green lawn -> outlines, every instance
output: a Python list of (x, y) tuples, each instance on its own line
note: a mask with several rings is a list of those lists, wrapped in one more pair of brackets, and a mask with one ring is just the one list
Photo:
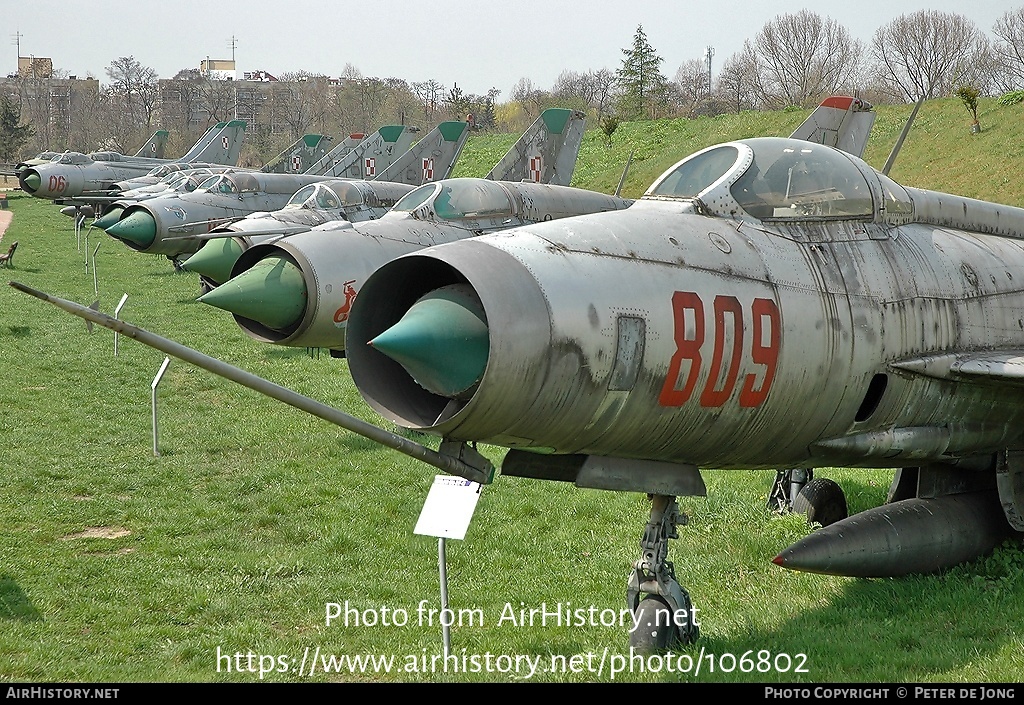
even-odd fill
[[(453, 657), (445, 672), (439, 624), (421, 623), (419, 606), (438, 607), (437, 540), (411, 533), (435, 470), (175, 359), (159, 387), (160, 456), (152, 452), (150, 386), (164, 355), (122, 336), (115, 358), (113, 335), (5, 286), (0, 288), (0, 674), (2, 681), (507, 681), (528, 676), (537, 681), (1015, 682), (1024, 671), (1024, 554), (1015, 544), (943, 575), (892, 580), (845, 579), (787, 572), (769, 563), (773, 555), (808, 531), (799, 516), (775, 517), (764, 509), (772, 473), (707, 471), (708, 497), (679, 499), (691, 522), (672, 543), (670, 558), (699, 611), (701, 640), (669, 662), (629, 661), (626, 629), (599, 624), (521, 624), (520, 610), (559, 608), (608, 616), (625, 607), (625, 586), (648, 510), (646, 498), (502, 476), (484, 490), (466, 540), (447, 543), (450, 606), (464, 621), (451, 628)], [(96, 258), (98, 297), (70, 221), (51, 204), (13, 193), (14, 221), (0, 245), (20, 241), (14, 267), (2, 276), (112, 313), (124, 292), (129, 295), (122, 318), (379, 424), (360, 399), (341, 360), (255, 343), (221, 311), (196, 303), (198, 282), (157, 257), (139, 255), (98, 231), (90, 235), (88, 254), (102, 241)], [(936, 188), (939, 174), (973, 186), (972, 196), (1020, 202), (1020, 155), (1006, 135), (1019, 136), (1019, 107), (982, 110), (983, 135), (967, 137), (968, 117), (960, 104), (939, 100), (916, 141), (909, 139), (903, 183)], [(628, 187), (636, 197), (656, 173), (703, 144), (753, 133), (789, 134), (807, 112), (623, 125), (611, 150), (594, 134), (587, 134), (576, 184), (611, 192), (631, 148), (637, 147)], [(891, 471), (821, 470), (844, 486), (853, 512), (884, 502)], [(868, 160), (882, 162), (899, 128), (895, 108), (881, 113)], [(938, 135), (988, 151), (988, 170), (933, 163), (945, 153), (967, 166), (969, 149), (929, 146)], [(494, 164), (486, 150), (500, 152), (485, 135), (467, 145), (464, 169)], [(390, 671), (338, 659), (366, 655), (392, 657)], [(348, 603), (350, 619), (325, 620), (329, 605)], [(936, 114), (964, 124), (940, 129)], [(497, 462), (501, 450), (484, 449)]]

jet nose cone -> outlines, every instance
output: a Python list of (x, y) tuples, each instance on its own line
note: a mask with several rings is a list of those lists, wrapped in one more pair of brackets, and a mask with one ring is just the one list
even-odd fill
[(181, 265), (183, 269), (206, 277), (218, 283), (227, 282), (231, 277), (232, 268), (243, 251), (241, 244), (234, 238), (222, 238), (209, 241)]
[(299, 323), (305, 310), (308, 297), (306, 285), (300, 268), (292, 260), (273, 255), (265, 258), (243, 273), (200, 297), (199, 301), (262, 324), (273, 330), (282, 332)]
[(402, 365), (418, 384), (431, 392), (442, 396), (464, 399), (471, 396), (486, 368), (489, 351), (489, 333), (483, 308), (475, 293), (469, 285), (459, 284), (440, 288), (423, 296), (410, 308), (399, 322), (368, 342), (374, 348)]
[(22, 180), (22, 188), (30, 193), (35, 193), (39, 189), (41, 182), (40, 176), (35, 172), (31, 172), (24, 176)]
[(156, 233), (156, 224), (154, 218), (149, 213), (139, 210), (128, 215), (106, 229), (107, 233), (120, 239), (128, 241), (143, 248), (150, 246), (154, 242)]
[(105, 230), (119, 221), (119, 220), (124, 208), (112, 208), (106, 213), (95, 220), (92, 224), (92, 226)]

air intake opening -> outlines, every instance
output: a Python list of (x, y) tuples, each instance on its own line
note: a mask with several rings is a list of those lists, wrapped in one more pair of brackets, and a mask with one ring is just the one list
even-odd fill
[(877, 408), (883, 396), (887, 386), (888, 379), (886, 374), (877, 374), (873, 376), (866, 394), (855, 417), (855, 422), (862, 422), (870, 418)]

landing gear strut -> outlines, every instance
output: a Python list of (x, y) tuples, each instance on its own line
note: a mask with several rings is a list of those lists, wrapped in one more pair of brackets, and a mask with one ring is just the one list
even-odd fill
[(640, 542), (643, 556), (634, 563), (627, 589), (627, 603), (634, 614), (637, 626), (630, 632), (630, 644), (637, 652), (650, 653), (668, 650), (694, 642), (700, 634), (690, 596), (676, 580), (673, 564), (667, 560), (668, 540), (678, 537), (677, 526), (687, 524), (688, 517), (680, 512), (675, 497), (666, 495), (651, 495), (652, 506), (650, 516)]
[(778, 514), (784, 514), (793, 510), (793, 503), (805, 485), (813, 479), (813, 468), (791, 468), (777, 470), (776, 477), (769, 494), (768, 503), (769, 510)]
[(778, 471), (768, 499), (768, 509), (781, 515), (790, 511), (806, 515), (808, 523), (817, 523), (824, 527), (848, 517), (848, 510), (844, 493), (838, 484), (828, 478), (814, 478), (812, 468), (792, 468)]

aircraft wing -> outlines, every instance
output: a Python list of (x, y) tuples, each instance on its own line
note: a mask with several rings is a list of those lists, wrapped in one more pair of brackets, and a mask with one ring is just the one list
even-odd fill
[(215, 231), (194, 237), (200, 240), (212, 240), (233, 237), (245, 237), (279, 235), (283, 236), (308, 231), (311, 227), (305, 224), (297, 223), (286, 223), (268, 218), (269, 223), (262, 227), (254, 227), (248, 226), (245, 230), (233, 231)]

